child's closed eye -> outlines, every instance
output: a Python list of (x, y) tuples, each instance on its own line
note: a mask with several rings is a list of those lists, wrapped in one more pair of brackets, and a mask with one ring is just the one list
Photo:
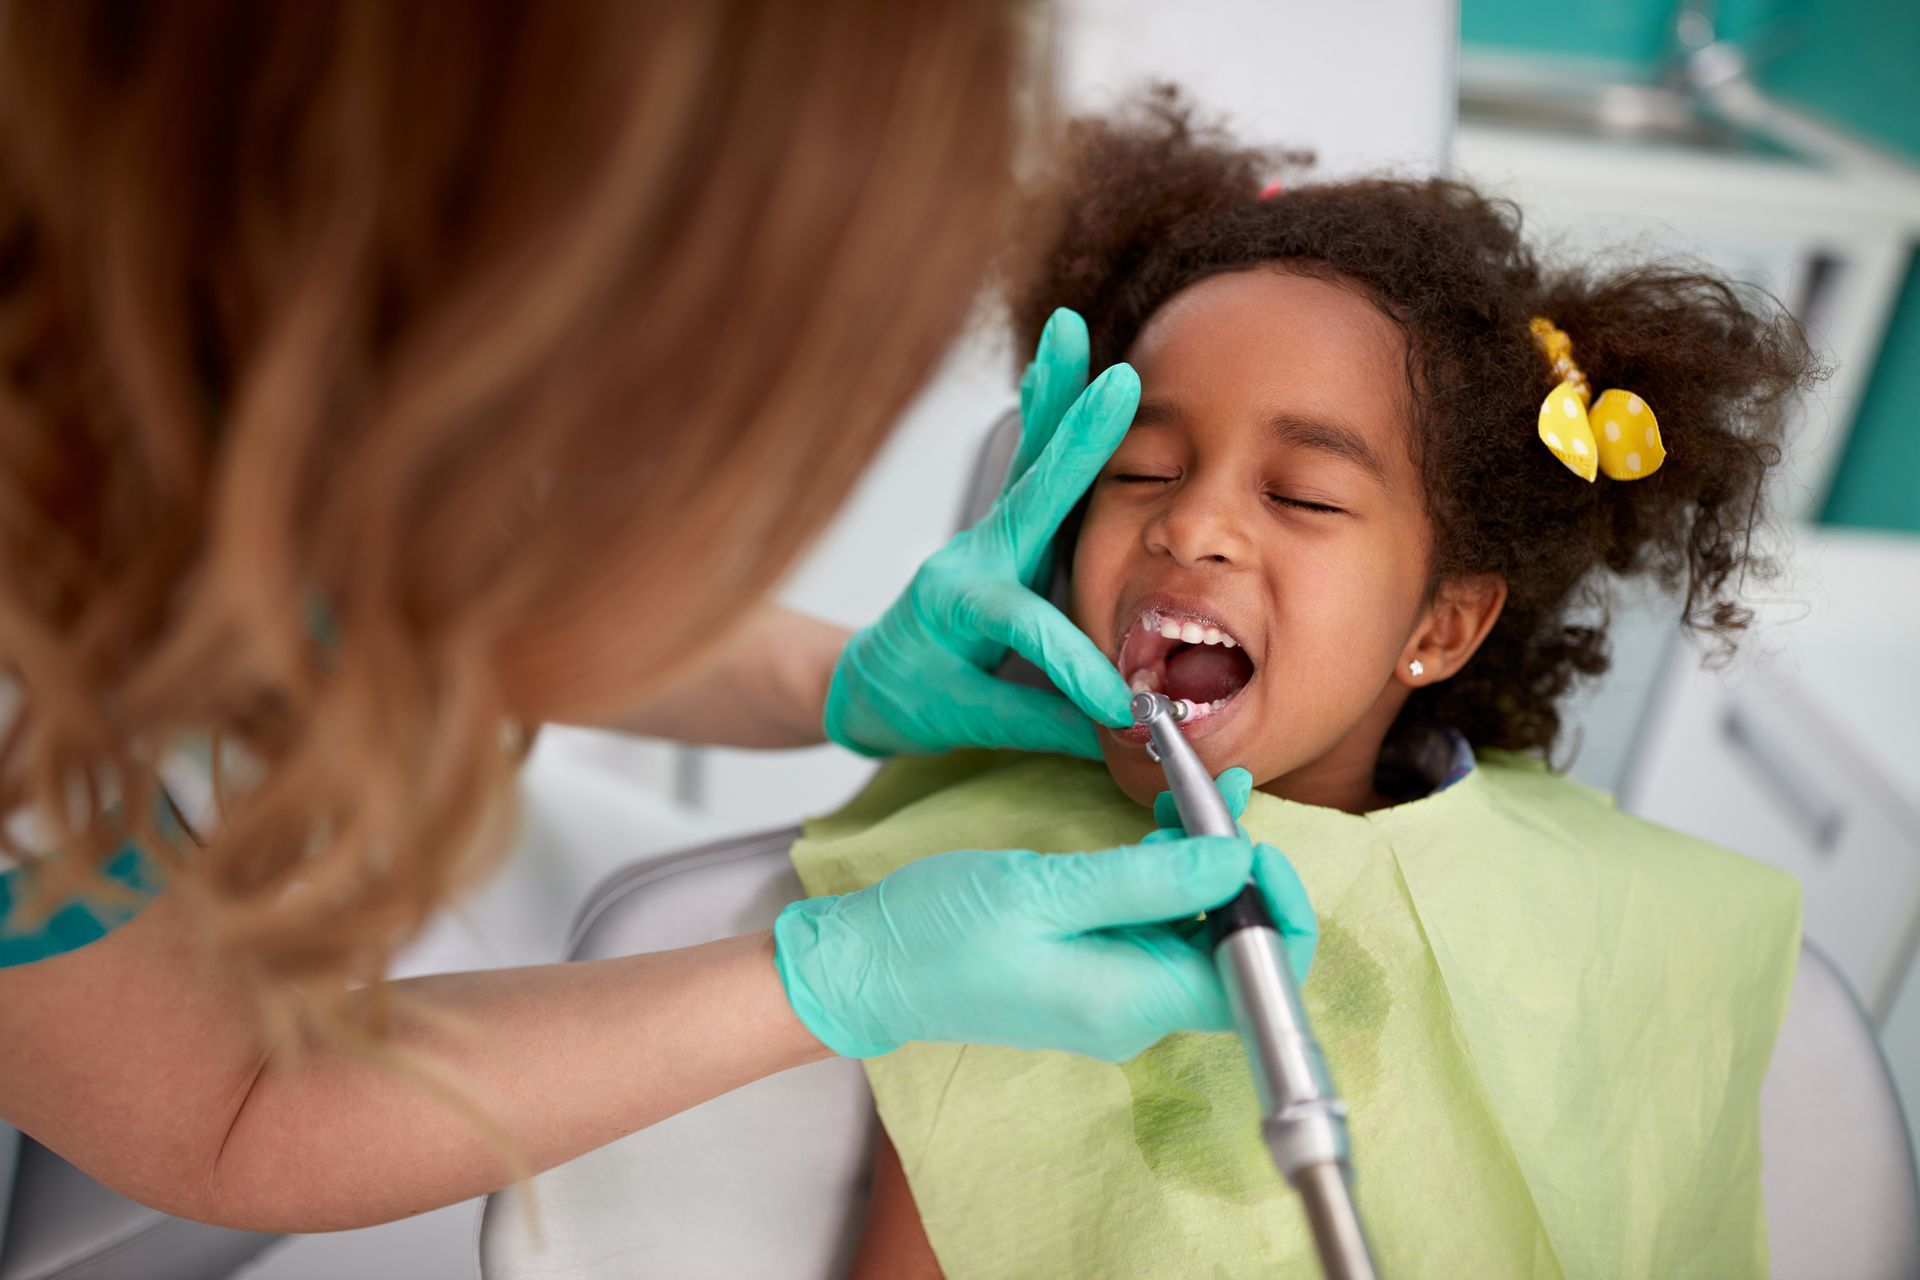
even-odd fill
[(1347, 513), (1344, 508), (1312, 500), (1280, 494), (1267, 494), (1268, 499), (1281, 506), (1323, 514), (1338, 515)]
[[(1345, 508), (1311, 499), (1269, 492), (1266, 499), (1280, 506), (1321, 514), (1334, 515), (1347, 514)], [(1110, 483), (1136, 485), (1161, 484), (1171, 483), (1179, 478), (1178, 474), (1157, 474), (1145, 472), (1127, 471), (1110, 474), (1106, 478)]]

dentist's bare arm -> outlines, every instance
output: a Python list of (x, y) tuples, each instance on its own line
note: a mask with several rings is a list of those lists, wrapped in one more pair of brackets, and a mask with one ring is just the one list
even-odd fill
[[(80, 951), (0, 972), (0, 1116), (125, 1195), (180, 1216), (270, 1232), (313, 1232), (393, 1220), (496, 1189), (509, 1178), (497, 1151), (465, 1119), (380, 1066), (320, 1045), (298, 1055), (266, 1052), (243, 988), (207, 961), (179, 904), (164, 894), (130, 923)], [(483, 1030), (464, 1037), (414, 1023), (401, 1026), (391, 1043), (438, 1066), (500, 1125), (535, 1171), (552, 1166), (754, 1079), (830, 1055), (791, 1012), (774, 967), (770, 935), (759, 933), (678, 951), (595, 962), (426, 977), (397, 983), (409, 998)]]
[(608, 726), (640, 735), (689, 743), (776, 749), (824, 743), (822, 724), (825, 699), (835, 666), (850, 634), (847, 629), (770, 603), (755, 608), (711, 666), (651, 704)]

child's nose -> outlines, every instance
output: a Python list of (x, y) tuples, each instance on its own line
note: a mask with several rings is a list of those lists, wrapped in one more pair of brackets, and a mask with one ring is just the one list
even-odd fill
[(1226, 495), (1208, 492), (1197, 486), (1191, 486), (1172, 497), (1145, 531), (1148, 551), (1167, 555), (1184, 568), (1206, 564), (1247, 566), (1252, 560), (1253, 545), (1244, 514)]

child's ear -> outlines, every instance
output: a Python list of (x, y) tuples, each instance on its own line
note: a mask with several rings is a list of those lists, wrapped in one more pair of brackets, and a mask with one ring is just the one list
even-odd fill
[(1508, 590), (1504, 578), (1496, 574), (1476, 574), (1444, 582), (1418, 622), (1401, 655), (1396, 674), (1401, 683), (1418, 688), (1451, 677), (1467, 663), (1490, 632), (1504, 604)]

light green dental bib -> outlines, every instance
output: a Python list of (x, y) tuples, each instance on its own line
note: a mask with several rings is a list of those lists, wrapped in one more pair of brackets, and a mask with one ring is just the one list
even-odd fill
[[(1465, 779), (1429, 798), (1359, 817), (1254, 794), (1242, 825), (1293, 860), (1319, 913), (1322, 937), (1303, 999), (1350, 1117), (1358, 1201), (1384, 1277), (1752, 1277), (1767, 1273), (1756, 1103), (1797, 961), (1801, 895), (1788, 874), (1619, 813), (1607, 798), (1522, 757), (1489, 752)], [(933, 1246), (949, 1278), (1317, 1276), (1302, 1213), (1260, 1143), (1252, 1086), (1236, 1039), (1218, 1035), (1173, 1035), (1122, 1067), (1060, 1053), (917, 1042), (865, 1065)], [(1152, 824), (1098, 763), (964, 752), (895, 762), (841, 813), (811, 823), (792, 857), (810, 894), (849, 892), (920, 856), (955, 848), (1099, 849), (1137, 840)]]

